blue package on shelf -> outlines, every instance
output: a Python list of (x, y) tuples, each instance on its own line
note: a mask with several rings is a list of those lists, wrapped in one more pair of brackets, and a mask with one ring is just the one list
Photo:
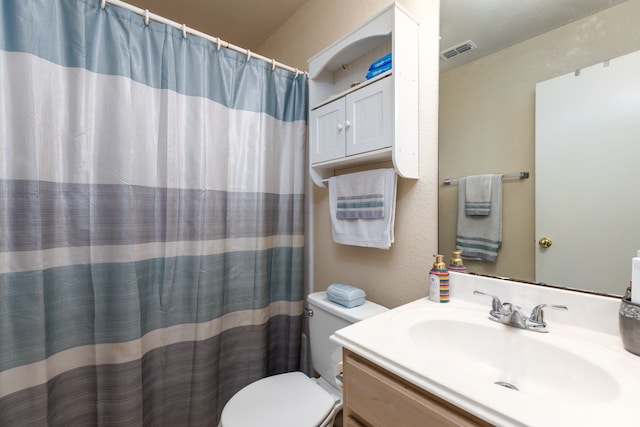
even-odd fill
[(390, 53), (378, 59), (371, 64), (368, 71), (372, 71), (379, 68), (391, 63), (392, 61), (392, 53)]
[(368, 80), (381, 74), (391, 69), (392, 67), (392, 63), (388, 63), (380, 67), (375, 69), (368, 72), (366, 76), (367, 81)]

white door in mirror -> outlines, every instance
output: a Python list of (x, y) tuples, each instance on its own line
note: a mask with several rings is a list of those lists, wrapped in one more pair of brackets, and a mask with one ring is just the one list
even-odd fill
[[(540, 236), (553, 236), (553, 248), (538, 247), (536, 249), (536, 281), (620, 295), (627, 289), (630, 278), (628, 260), (636, 254), (640, 232), (640, 198), (637, 193), (640, 177), (640, 143), (640, 51), (609, 60), (607, 64), (599, 64), (536, 84), (536, 178), (536, 232)], [(628, 182), (620, 182), (617, 170), (629, 171)], [(611, 221), (611, 211), (615, 212), (615, 220)], [(561, 169), (562, 181), (556, 178)]]

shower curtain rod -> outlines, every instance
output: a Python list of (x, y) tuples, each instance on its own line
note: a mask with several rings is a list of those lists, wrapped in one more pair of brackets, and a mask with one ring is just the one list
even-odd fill
[(218, 37), (213, 37), (209, 35), (188, 27), (184, 24), (180, 24), (176, 22), (150, 12), (148, 9), (142, 9), (120, 0), (100, 0), (101, 4), (101, 9), (105, 9), (107, 3), (127, 9), (143, 17), (145, 25), (149, 25), (150, 19), (176, 28), (182, 31), (185, 38), (190, 34), (203, 38), (217, 45), (218, 50), (222, 47), (235, 51), (247, 56), (247, 60), (258, 59), (270, 63), (273, 70), (277, 67), (294, 73), (296, 77), (303, 72), (308, 79), (308, 72), (301, 71), (297, 68), (291, 67), (287, 65), (255, 53), (243, 48), (222, 40)]

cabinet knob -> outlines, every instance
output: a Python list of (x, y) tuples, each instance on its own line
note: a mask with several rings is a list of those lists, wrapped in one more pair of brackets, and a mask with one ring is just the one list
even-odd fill
[(345, 121), (345, 126), (346, 128), (350, 128), (351, 126), (351, 125), (350, 121), (346, 120), (348, 121)]
[(337, 130), (340, 131), (343, 129), (343, 125), (340, 123), (338, 123), (337, 126)]

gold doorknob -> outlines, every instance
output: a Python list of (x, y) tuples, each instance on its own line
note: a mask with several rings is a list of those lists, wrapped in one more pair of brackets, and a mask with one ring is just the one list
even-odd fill
[(538, 243), (540, 247), (544, 248), (548, 248), (552, 245), (552, 241), (550, 238), (546, 237), (542, 237), (539, 241)]

